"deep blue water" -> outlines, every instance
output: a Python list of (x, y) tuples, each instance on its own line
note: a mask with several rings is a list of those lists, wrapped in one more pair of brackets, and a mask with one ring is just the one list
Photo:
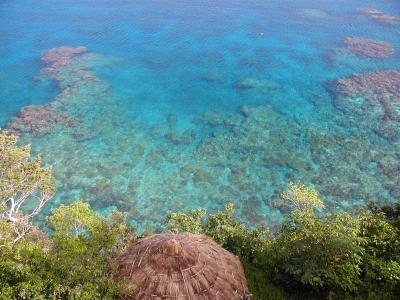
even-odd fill
[[(78, 120), (78, 125), (72, 128), (57, 127), (44, 136), (22, 135), (21, 142), (31, 142), (34, 151), (42, 154), (44, 163), (52, 165), (59, 192), (46, 209), (78, 199), (87, 200), (98, 212), (105, 213), (116, 208), (128, 212), (132, 223), (141, 229), (158, 226), (167, 212), (203, 206), (212, 211), (231, 201), (236, 204), (238, 216), (250, 224), (279, 223), (287, 210), (277, 200), (289, 180), (298, 180), (319, 190), (329, 209), (348, 210), (361, 206), (371, 199), (392, 203), (399, 197), (400, 144), (398, 140), (384, 137), (349, 113), (344, 112), (334, 105), (336, 80), (354, 74), (388, 69), (400, 70), (400, 25), (379, 22), (356, 10), (363, 7), (372, 7), (389, 15), (400, 16), (400, 2), (396, 0), (363, 1), (359, 0), (313, 1), (300, 0), (208, 1), (187, 0), (91, 1), (17, 0), (0, 2), (0, 127), (4, 127), (24, 106), (52, 103), (62, 91), (62, 86), (40, 73), (45, 63), (39, 58), (50, 49), (62, 46), (85, 46), (90, 54), (96, 54), (88, 65), (76, 67), (92, 72), (108, 89), (104, 90), (93, 84), (83, 84), (78, 95), (64, 101), (56, 109)], [(346, 52), (343, 40), (351, 36), (386, 41), (396, 50), (386, 59), (361, 58)], [(239, 83), (246, 80), (256, 84), (245, 89)]]

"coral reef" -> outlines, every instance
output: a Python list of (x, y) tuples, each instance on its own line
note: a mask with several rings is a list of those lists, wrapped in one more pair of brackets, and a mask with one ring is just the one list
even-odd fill
[(181, 144), (191, 144), (193, 141), (195, 137), (195, 132), (192, 130), (186, 130), (181, 134), (180, 134), (177, 132), (176, 131), (168, 132), (164, 137), (172, 143), (176, 145)]
[(273, 81), (264, 79), (260, 79), (252, 77), (248, 77), (243, 79), (236, 83), (234, 87), (237, 89), (241, 90), (252, 89), (258, 89), (263, 91), (267, 91), (277, 89), (279, 88), (279, 84)]
[(355, 74), (350, 77), (337, 80), (336, 85), (336, 90), (335, 105), (344, 112), (353, 116), (374, 129), (385, 137), (392, 138), (399, 138), (399, 133), (400, 111), (400, 71), (394, 70), (379, 71), (360, 74)]
[[(238, 111), (232, 114), (209, 112), (196, 119), (196, 130), (188, 136), (197, 136), (186, 140), (184, 132), (176, 124), (175, 117), (170, 117), (163, 123), (152, 126), (122, 119), (112, 122), (121, 114), (118, 105), (106, 103), (108, 111), (95, 111), (74, 130), (74, 134), (55, 135), (44, 144), (40, 144), (37, 150), (42, 152), (44, 161), (55, 164), (54, 173), (64, 200), (82, 198), (89, 202), (98, 211), (105, 212), (116, 208), (128, 212), (130, 219), (139, 231), (145, 228), (155, 228), (162, 223), (160, 216), (190, 207), (206, 207), (211, 211), (221, 209), (227, 200), (234, 201), (239, 217), (252, 224), (261, 224), (267, 222), (271, 225), (278, 224), (287, 208), (276, 201), (290, 179), (314, 184), (323, 197), (328, 209), (342, 209), (364, 204), (370, 198), (390, 199), (399, 193), (397, 171), (399, 160), (396, 150), (391, 147), (385, 147), (385, 141), (372, 139), (369, 131), (348, 135), (348, 125), (323, 127), (305, 122), (296, 122), (274, 110), (271, 106), (244, 106)], [(79, 107), (84, 110), (93, 104), (82, 102)], [(78, 143), (76, 135), (80, 135)]]
[(7, 127), (7, 130), (19, 134), (30, 133), (35, 136), (41, 136), (53, 132), (57, 125), (68, 127), (74, 127), (72, 134), (78, 140), (86, 139), (88, 134), (91, 130), (85, 127), (85, 123), (80, 121), (87, 115), (85, 111), (75, 110), (76, 106), (82, 105), (82, 101), (92, 102), (97, 101), (103, 97), (109, 88), (108, 84), (98, 78), (92, 71), (94, 67), (107, 65), (110, 62), (103, 56), (85, 52), (88, 50), (84, 47), (73, 47), (65, 46), (51, 49), (41, 57), (45, 65), (41, 71), (42, 76), (56, 82), (61, 91), (48, 105), (36, 106), (28, 106), (23, 108), (16, 117), (12, 118)]
[(381, 14), (377, 14), (379, 15), (372, 15), (371, 18), (379, 22), (386, 23), (394, 25), (399, 25), (400, 23), (400, 17), (396, 16), (387, 15)]
[[(399, 72), (395, 70), (361, 74), (339, 80), (335, 86), (335, 104), (344, 114), (331, 107), (325, 112), (329, 99), (322, 99), (317, 116), (327, 119), (322, 122), (303, 119), (301, 108), (296, 117), (281, 114), (273, 105), (244, 106), (232, 112), (203, 110), (187, 117), (177, 111), (168, 111), (164, 121), (142, 118), (132, 107), (144, 99), (127, 101), (98, 76), (97, 70), (116, 60), (99, 54), (83, 52), (74, 55), (67, 63), (52, 67), (52, 72), (42, 72), (41, 78), (55, 82), (60, 91), (48, 106), (55, 114), (68, 116), (77, 122), (74, 127), (51, 118), (52, 134), (37, 139), (32, 132), (24, 132), (21, 142), (32, 143), (34, 150), (41, 153), (44, 162), (53, 165), (59, 193), (54, 205), (84, 198), (99, 212), (106, 213), (116, 208), (128, 212), (130, 220), (138, 230), (155, 229), (162, 223), (161, 217), (169, 212), (192, 208), (204, 207), (211, 211), (221, 209), (227, 201), (234, 201), (239, 217), (253, 225), (268, 222), (271, 226), (278, 224), (288, 209), (278, 201), (280, 192), (286, 188), (288, 181), (297, 180), (314, 185), (320, 192), (328, 209), (343, 209), (364, 205), (366, 201), (374, 198), (389, 202), (400, 195), (398, 174), (400, 149), (391, 140), (383, 138), (371, 131), (399, 132), (398, 116)], [(271, 82), (244, 75), (243, 80), (236, 83), (235, 88), (264, 95), (264, 91), (277, 86)]]
[(325, 19), (329, 17), (329, 14), (325, 11), (320, 9), (310, 8), (304, 8), (306, 9), (301, 9), (299, 10), (300, 14), (306, 18), (319, 20), (321, 19)]
[(357, 37), (347, 37), (344, 42), (347, 46), (347, 49), (354, 54), (358, 56), (372, 58), (386, 58), (394, 53), (394, 48), (389, 44), (385, 42), (381, 41), (373, 40)]
[(382, 12), (378, 10), (373, 8), (369, 8), (365, 7), (366, 8), (359, 8), (358, 11), (365, 14), (372, 15), (377, 15), (382, 14)]
[(376, 9), (372, 8), (360, 8), (357, 10), (361, 13), (366, 15), (373, 20), (378, 22), (383, 23), (394, 25), (400, 25), (400, 17), (398, 16), (387, 15), (380, 11)]
[(41, 57), (44, 62), (48, 65), (43, 71), (47, 73), (50, 73), (54, 71), (58, 68), (65, 65), (69, 64), (76, 55), (83, 53), (87, 51), (86, 47), (81, 47), (83, 46), (77, 47), (64, 46), (57, 48), (53, 48), (51, 49)]
[(394, 70), (387, 70), (383, 71), (379, 71), (360, 74), (355, 74), (349, 78), (339, 79), (337, 82), (337, 88), (339, 93), (350, 96), (354, 96), (360, 94), (364, 94), (384, 93), (386, 92), (398, 97), (400, 94), (400, 71)]
[(33, 134), (35, 136), (40, 136), (45, 134), (51, 132), (54, 127), (58, 124), (71, 127), (76, 125), (76, 121), (70, 117), (66, 115), (58, 113), (48, 105), (38, 106), (30, 105), (32, 106), (27, 106), (22, 109), (17, 116), (12, 118), (6, 128), (9, 132), (20, 135), (20, 134), (29, 133)]

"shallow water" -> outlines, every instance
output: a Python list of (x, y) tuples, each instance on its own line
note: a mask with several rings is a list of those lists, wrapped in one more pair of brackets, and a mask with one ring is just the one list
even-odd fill
[[(363, 1), (351, 0), (307, 1), (303, 0), (205, 1), (120, 0), (88, 1), (17, 0), (0, 2), (0, 126), (4, 128), (24, 106), (51, 103), (57, 111), (77, 120), (75, 126), (56, 125), (45, 135), (22, 134), (21, 141), (32, 143), (35, 152), (41, 153), (45, 163), (52, 165), (57, 182), (58, 194), (46, 210), (79, 199), (87, 200), (97, 211), (105, 214), (115, 208), (128, 212), (131, 223), (141, 230), (159, 227), (166, 212), (201, 207), (214, 211), (229, 201), (235, 202), (238, 216), (250, 224), (279, 224), (287, 210), (277, 199), (289, 180), (298, 180), (319, 190), (329, 210), (352, 210), (372, 199), (384, 202), (394, 202), (400, 195), (400, 144), (398, 138), (390, 138), (375, 129), (367, 117), (354, 114), (336, 105), (335, 80), (359, 73), (390, 69), (400, 70), (400, 25), (378, 21), (357, 10), (363, 7), (372, 7), (389, 15), (400, 16), (400, 3), (396, 0)], [(88, 52), (61, 71), (59, 77), (43, 74), (44, 62), (39, 58), (50, 49), (66, 45), (87, 47)], [(344, 39), (352, 36), (384, 41), (392, 46), (396, 52), (384, 59), (360, 57), (347, 51)], [(96, 79), (70, 84), (76, 71), (89, 73)], [(64, 88), (71, 87), (78, 89), (76, 93), (65, 95)], [(396, 120), (391, 131), (396, 131), (399, 124)], [(391, 101), (400, 102), (395, 94)]]

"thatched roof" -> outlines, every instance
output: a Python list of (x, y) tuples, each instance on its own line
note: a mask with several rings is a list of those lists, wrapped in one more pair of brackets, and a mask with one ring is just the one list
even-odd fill
[(204, 235), (186, 234), (157, 234), (138, 240), (129, 247), (126, 252), (118, 257), (116, 264), (119, 271), (116, 277), (117, 280), (125, 280), (129, 283), (126, 290), (135, 289), (132, 293), (127, 292), (121, 298), (128, 299), (143, 300), (147, 299), (158, 300), (172, 299), (177, 300), (210, 300), (215, 299), (222, 300), (249, 299), (247, 286), (243, 268), (238, 258), (221, 247), (210, 238)]

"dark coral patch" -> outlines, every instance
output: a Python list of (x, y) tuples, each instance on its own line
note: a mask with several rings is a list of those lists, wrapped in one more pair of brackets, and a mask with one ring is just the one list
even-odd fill
[(23, 108), (16, 117), (12, 118), (7, 127), (7, 131), (12, 133), (19, 134), (30, 133), (36, 136), (40, 136), (45, 134), (51, 132), (52, 128), (58, 124), (61, 124), (65, 126), (73, 126), (77, 123), (75, 120), (66, 115), (57, 113), (48, 105), (44, 106), (37, 106), (31, 105)]
[[(31, 105), (23, 108), (16, 117), (12, 118), (8, 125), (7, 130), (20, 135), (25, 134), (31, 134), (35, 136), (41, 136), (52, 131), (61, 125), (64, 127), (70, 127), (74, 126), (78, 123), (75, 118), (80, 119), (79, 114), (72, 112), (70, 108), (83, 101), (94, 101), (102, 98), (108, 89), (108, 84), (98, 78), (91, 70), (96, 64), (98, 59), (102, 63), (106, 63), (107, 60), (102, 56), (85, 53), (88, 50), (84, 47), (77, 47), (64, 46), (51, 49), (41, 57), (45, 65), (41, 71), (45, 77), (55, 81), (60, 89), (60, 93), (47, 105), (35, 106)], [(73, 134), (78, 140), (87, 139), (89, 135), (81, 133), (90, 131), (80, 123), (80, 128)], [(65, 114), (65, 110), (70, 115), (75, 116), (73, 118)]]
[(364, 123), (371, 127), (384, 136), (390, 138), (399, 137), (400, 107), (400, 71), (394, 70), (386, 70), (382, 71), (372, 72), (361, 74), (355, 74), (350, 77), (337, 80), (336, 85), (336, 94), (335, 103), (337, 107), (346, 113), (352, 115)]
[(81, 47), (83, 46), (77, 47), (64, 46), (60, 47), (51, 49), (40, 58), (48, 65), (43, 71), (47, 73), (50, 73), (54, 71), (58, 68), (65, 65), (69, 64), (76, 55), (83, 53), (87, 51), (86, 47)]
[(383, 23), (394, 25), (400, 25), (400, 17), (398, 16), (387, 15), (380, 11), (376, 9), (372, 8), (361, 8), (357, 10), (359, 11), (359, 12), (366, 15), (373, 20), (378, 22)]
[(385, 42), (376, 40), (372, 40), (358, 37), (347, 37), (344, 42), (346, 44), (349, 51), (358, 56), (372, 58), (379, 58), (383, 59), (388, 57), (394, 53), (393, 47), (389, 44)]

